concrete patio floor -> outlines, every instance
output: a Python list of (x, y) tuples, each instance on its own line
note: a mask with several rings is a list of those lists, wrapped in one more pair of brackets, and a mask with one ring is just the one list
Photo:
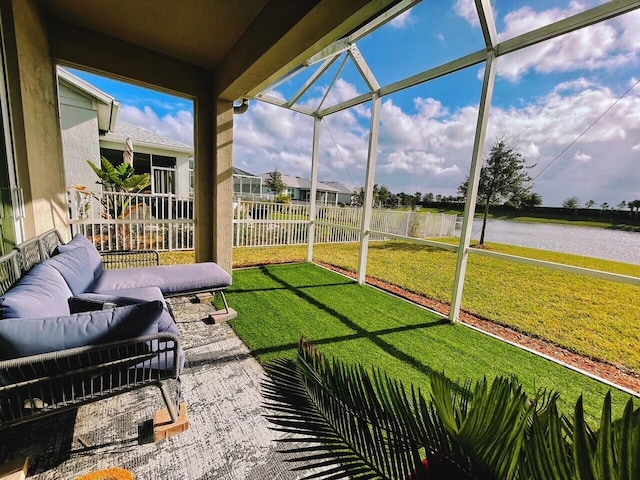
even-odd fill
[(218, 479), (222, 480), (259, 479), (279, 480), (300, 478), (311, 473), (294, 473), (290, 471), (292, 464), (285, 462), (286, 455), (276, 451), (279, 447), (274, 440), (279, 434), (270, 430), (265, 418), (259, 384), (265, 372), (227, 323), (213, 325), (201, 320), (214, 310), (210, 304), (193, 304), (189, 298), (177, 298), (169, 301), (183, 334), (183, 345), (186, 355), (186, 367), (181, 379), (183, 397), (188, 407), (190, 429), (159, 443), (152, 443), (152, 419), (155, 411), (163, 407), (160, 390), (150, 387), (113, 397), (82, 407), (76, 411), (65, 413), (0, 432), (0, 464), (17, 457), (30, 457), (29, 479), (72, 479), (96, 470), (119, 467), (132, 471), (136, 479)]

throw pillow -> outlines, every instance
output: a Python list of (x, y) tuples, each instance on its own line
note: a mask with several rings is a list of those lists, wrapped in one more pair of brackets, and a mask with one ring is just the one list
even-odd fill
[(94, 244), (85, 236), (78, 232), (68, 243), (57, 247), (57, 253), (63, 253), (76, 248), (85, 248), (89, 255), (89, 262), (87, 265), (92, 271), (95, 278), (99, 277), (103, 269), (102, 259)]
[(42, 263), (36, 265), (28, 272), (9, 290), (0, 298), (0, 318), (4, 319), (13, 318), (35, 318), (47, 316), (61, 316), (70, 314), (67, 299), (73, 294), (61, 274), (51, 266)]
[(162, 302), (154, 301), (142, 304), (125, 306), (107, 310), (102, 310), (63, 316), (21, 319), (7, 319), (0, 321), (0, 359), (7, 359), (57, 351), (82, 346), (93, 345), (158, 333), (158, 321), (163, 311)]

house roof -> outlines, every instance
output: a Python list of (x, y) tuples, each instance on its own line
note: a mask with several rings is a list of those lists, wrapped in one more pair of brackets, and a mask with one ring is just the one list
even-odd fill
[[(282, 180), (285, 185), (289, 188), (295, 188), (300, 189), (307, 190), (311, 189), (311, 183), (310, 179), (288, 175), (286, 174), (281, 174)], [(341, 193), (338, 189), (333, 186), (320, 182), (318, 182), (316, 187), (318, 191)], [(262, 177), (264, 181), (265, 180), (269, 179), (271, 173), (265, 173), (258, 176)]]
[(323, 181), (324, 184), (327, 185), (331, 186), (335, 188), (340, 192), (338, 193), (349, 194), (355, 194), (358, 189), (358, 188), (352, 185), (347, 185), (340, 182), (332, 181)]
[(137, 145), (153, 148), (159, 148), (171, 151), (192, 154), (194, 153), (194, 148), (190, 146), (169, 138), (122, 121), (118, 120), (114, 131), (105, 133), (100, 135), (100, 139), (109, 141), (124, 145), (127, 137), (130, 137), (134, 145), (134, 151)]
[(64, 68), (57, 66), (57, 75), (59, 81), (65, 82), (73, 88), (82, 92), (86, 95), (96, 100), (98, 124), (99, 131), (105, 131), (114, 130), (121, 104), (114, 97), (103, 91), (81, 78), (73, 74)]
[(259, 176), (253, 174), (235, 167), (233, 167), (233, 175), (237, 175), (251, 177), (259, 178)]

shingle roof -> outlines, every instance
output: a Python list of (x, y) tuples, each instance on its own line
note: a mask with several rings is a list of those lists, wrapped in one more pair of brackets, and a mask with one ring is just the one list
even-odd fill
[[(311, 189), (311, 183), (310, 179), (292, 176), (291, 175), (281, 174), (282, 180), (285, 185), (290, 188), (307, 189)], [(335, 192), (338, 194), (339, 190), (330, 185), (320, 182), (318, 182), (316, 187), (318, 191)], [(270, 173), (265, 173), (257, 176), (264, 178), (262, 179), (266, 180), (270, 177)]]
[(358, 189), (357, 187), (350, 185), (346, 185), (340, 182), (332, 181), (323, 181), (324, 184), (329, 185), (335, 188), (339, 191), (339, 193), (347, 194), (351, 194), (355, 193)]
[(239, 175), (251, 177), (260, 177), (258, 176), (253, 174), (235, 167), (233, 167), (233, 175)]
[(102, 139), (124, 144), (127, 138), (130, 137), (134, 145), (134, 151), (136, 144), (151, 147), (158, 147), (170, 150), (190, 153), (194, 154), (194, 149), (190, 146), (166, 137), (122, 121), (118, 120), (114, 132), (110, 132), (100, 135), (100, 139)]

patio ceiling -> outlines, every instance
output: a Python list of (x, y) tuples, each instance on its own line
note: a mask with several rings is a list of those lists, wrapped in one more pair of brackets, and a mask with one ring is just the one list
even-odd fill
[[(112, 0), (108, 2), (100, 0), (48, 0), (40, 2), (46, 12), (54, 39), (52, 51), (56, 56), (61, 39), (67, 48), (74, 40), (80, 44), (91, 42), (96, 48), (94, 55), (98, 57), (108, 46), (107, 39), (120, 41), (215, 73), (218, 91), (224, 99), (233, 100), (260, 86), (265, 86), (289, 69), (289, 65), (305, 59), (394, 4), (398, 0), (352, 0), (348, 1), (328, 0), (313, 1), (245, 0), (239, 4), (233, 1), (206, 1), (186, 2), (179, 0), (160, 0), (146, 1)], [(93, 67), (88, 60), (86, 67)]]

